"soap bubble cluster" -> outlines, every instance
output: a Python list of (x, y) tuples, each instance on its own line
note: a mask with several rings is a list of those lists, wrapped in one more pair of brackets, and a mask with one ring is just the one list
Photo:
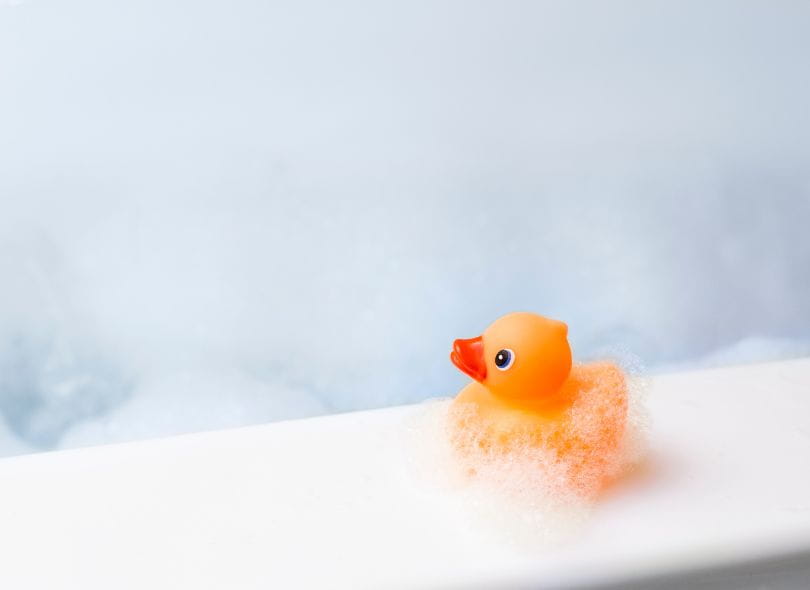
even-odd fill
[(597, 363), (589, 366), (575, 366), (572, 373), (590, 372), (599, 376), (587, 381), (579, 396), (558, 422), (528, 425), (509, 430), (507, 436), (472, 404), (441, 400), (426, 404), (411, 427), (411, 444), (416, 448), (415, 471), (425, 482), (451, 490), (467, 515), (485, 526), (500, 530), (516, 543), (557, 543), (575, 531), (586, 519), (590, 509), (601, 493), (634, 470), (644, 457), (648, 419), (644, 403), (649, 382), (642, 377), (628, 376), (613, 364)]

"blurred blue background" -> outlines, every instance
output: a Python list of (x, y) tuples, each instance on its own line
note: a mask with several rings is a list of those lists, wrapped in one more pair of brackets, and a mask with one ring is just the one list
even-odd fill
[(454, 393), (464, 381), (447, 359), (452, 338), (475, 335), (504, 311), (532, 310), (568, 321), (575, 354), (583, 359), (618, 350), (632, 351), (652, 371), (810, 355), (810, 4), (799, 2), (402, 2), (392, 5), (346, 2), (136, 2), (0, 0), (0, 454), (114, 441), (410, 402)]

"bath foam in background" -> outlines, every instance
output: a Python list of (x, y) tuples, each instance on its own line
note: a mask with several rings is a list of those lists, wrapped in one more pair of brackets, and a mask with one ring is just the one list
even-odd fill
[(95, 443), (416, 401), (457, 391), (463, 382), (446, 360), (451, 340), (480, 331), (486, 320), (520, 308), (565, 319), (579, 360), (598, 357), (602, 347), (620, 344), (644, 358), (650, 369), (808, 354), (810, 329), (810, 242), (805, 231), (810, 214), (810, 123), (805, 115), (810, 86), (804, 62), (809, 47), (810, 8), (795, 4), (751, 5), (743, 12), (688, 1), (677, 7), (592, 7), (588, 21), (571, 5), (409, 4), (386, 11), (370, 5), (275, 7), (258, 1), (137, 3), (120, 12), (102, 2), (37, 0), (0, 10), (0, 130), (0, 324), (0, 413), (10, 435), (0, 452)]

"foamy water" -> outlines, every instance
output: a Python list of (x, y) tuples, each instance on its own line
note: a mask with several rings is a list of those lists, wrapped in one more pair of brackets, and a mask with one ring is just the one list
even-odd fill
[[(488, 433), (476, 430), (476, 422), (464, 422), (469, 431), (459, 433), (458, 408), (454, 408), (451, 398), (426, 402), (408, 425), (407, 440), (414, 453), (409, 458), (413, 475), (429, 487), (441, 490), (450, 498), (448, 504), (476, 529), (500, 536), (504, 542), (527, 549), (556, 546), (576, 534), (587, 521), (592, 508), (599, 500), (599, 494), (586, 493), (571, 482), (569, 462), (548, 448), (538, 447), (529, 440), (517, 441), (505, 452), (477, 444)], [(630, 474), (644, 456), (649, 419), (644, 402), (650, 382), (641, 376), (628, 378), (627, 421), (620, 447), (610, 460), (614, 463), (614, 480)], [(461, 452), (458, 444), (460, 435), (467, 440)], [(581, 417), (593, 421), (596, 416)]]

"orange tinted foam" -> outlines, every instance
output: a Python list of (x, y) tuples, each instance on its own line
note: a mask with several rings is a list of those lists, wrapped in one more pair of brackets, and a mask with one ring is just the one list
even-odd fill
[(627, 426), (628, 384), (623, 371), (613, 363), (600, 362), (574, 366), (559, 398), (567, 402), (554, 413), (543, 413), (507, 406), (489, 398), (484, 390), (461, 394), (454, 402), (451, 412), (451, 437), (455, 447), (465, 459), (474, 463), (476, 455), (536, 454), (538, 469), (549, 470), (549, 479), (558, 482), (570, 491), (585, 496), (595, 495), (624, 469), (626, 461), (623, 449), (623, 441)]

